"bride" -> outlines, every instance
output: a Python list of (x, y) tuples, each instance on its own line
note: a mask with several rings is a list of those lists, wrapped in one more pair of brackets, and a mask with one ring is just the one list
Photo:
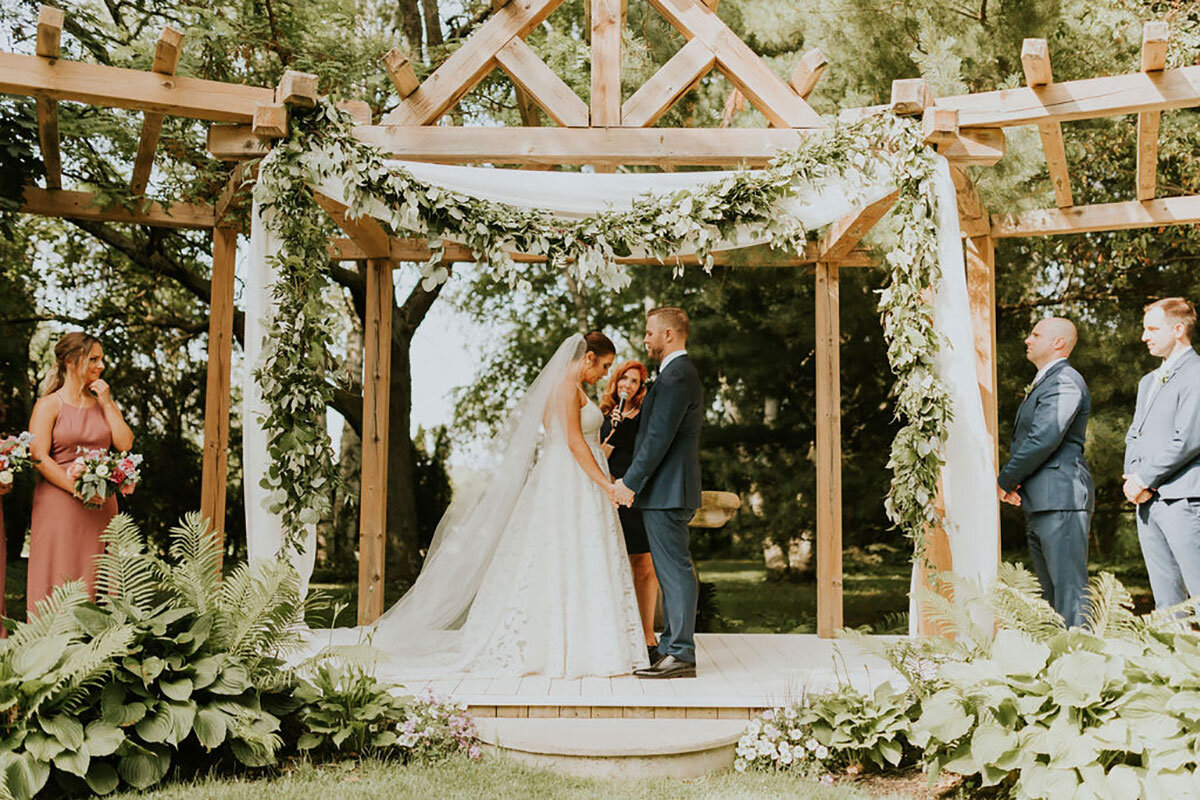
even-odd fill
[[(475, 493), (455, 498), (439, 524), (421, 572), (411, 589), (373, 625), (358, 630), (381, 655), (376, 675), (398, 679), (431, 678), (460, 673), (480, 677), (536, 675), (565, 678), (622, 675), (648, 664), (626, 551), (615, 508), (610, 501), (612, 482), (598, 442), (603, 413), (588, 399), (582, 386), (601, 380), (614, 362), (615, 346), (603, 333), (595, 332), (566, 339), (490, 443), (487, 484)], [(329, 632), (333, 644), (348, 643), (347, 632)]]

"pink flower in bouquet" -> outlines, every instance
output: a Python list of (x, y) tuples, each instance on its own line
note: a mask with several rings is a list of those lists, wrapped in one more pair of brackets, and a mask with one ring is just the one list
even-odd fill
[(77, 458), (66, 470), (69, 477), (73, 480), (75, 480), (82, 476), (86, 468), (82, 458)]

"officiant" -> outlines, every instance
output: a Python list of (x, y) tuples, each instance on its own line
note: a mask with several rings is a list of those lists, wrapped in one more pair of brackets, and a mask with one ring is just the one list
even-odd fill
[[(631, 463), (640, 422), (641, 406), (646, 394), (648, 370), (640, 361), (631, 360), (623, 363), (612, 375), (601, 399), (600, 408), (606, 417), (601, 430), (601, 447), (607, 459), (610, 473), (613, 479), (623, 477)], [(659, 588), (641, 510), (630, 507), (619, 507), (619, 514), (630, 562), (644, 636), (651, 662), (655, 659), (657, 641), (654, 629), (654, 620)]]

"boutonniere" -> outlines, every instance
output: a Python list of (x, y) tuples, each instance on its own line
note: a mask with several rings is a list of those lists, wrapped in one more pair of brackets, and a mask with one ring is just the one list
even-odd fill
[(1031, 382), (1025, 385), (1022, 390), (1022, 395), (1023, 399), (1028, 397), (1031, 392), (1035, 386), (1035, 382)]
[(1161, 384), (1165, 384), (1172, 378), (1174, 374), (1174, 370), (1170, 370), (1163, 373), (1159, 378)]

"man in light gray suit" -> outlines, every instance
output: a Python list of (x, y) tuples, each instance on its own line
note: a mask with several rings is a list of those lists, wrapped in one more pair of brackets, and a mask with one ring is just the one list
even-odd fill
[(1126, 438), (1124, 494), (1135, 505), (1139, 538), (1157, 608), (1169, 607), (1200, 593), (1200, 356), (1193, 350), (1190, 339), (1197, 319), (1193, 305), (1178, 297), (1160, 300), (1145, 306), (1142, 337), (1151, 355), (1164, 359), (1161, 366), (1140, 380), (1134, 418)]
[(1017, 413), (1009, 457), (998, 476), (1000, 499), (1023, 509), (1031, 560), (1045, 598), (1071, 627), (1083, 623), (1083, 603), (1087, 582), (1087, 563), (1090, 523), (1094, 505), (1094, 484), (1083, 453), (1090, 408), (1090, 393), (1082, 376), (1067, 360), (1077, 341), (1076, 327), (1068, 320), (1056, 317), (1039, 320), (1025, 341), (1028, 359), (1039, 369)]

